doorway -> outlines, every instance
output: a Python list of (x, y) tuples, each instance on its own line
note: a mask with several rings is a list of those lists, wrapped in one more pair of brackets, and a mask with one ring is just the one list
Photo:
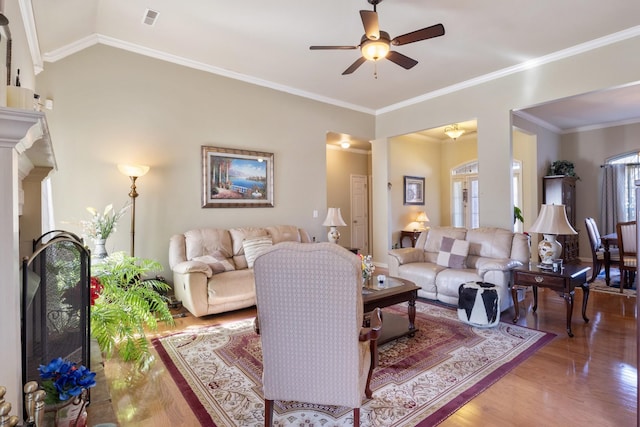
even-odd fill
[(371, 199), (369, 180), (371, 179), (371, 142), (342, 133), (327, 132), (326, 144), (327, 207), (337, 207), (341, 209), (342, 217), (347, 225), (340, 228), (341, 237), (339, 241), (340, 245), (349, 248), (357, 249), (364, 254), (370, 253), (370, 228), (371, 218), (369, 206)]
[(368, 216), (368, 177), (365, 175), (351, 175), (351, 247), (359, 249), (361, 253), (368, 254), (369, 253), (368, 231), (369, 227)]

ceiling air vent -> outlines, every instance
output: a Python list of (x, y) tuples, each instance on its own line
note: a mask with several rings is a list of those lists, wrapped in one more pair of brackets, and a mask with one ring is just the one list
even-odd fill
[(153, 26), (155, 23), (159, 14), (159, 12), (150, 9), (146, 9), (146, 11), (143, 17), (143, 23), (147, 25)]

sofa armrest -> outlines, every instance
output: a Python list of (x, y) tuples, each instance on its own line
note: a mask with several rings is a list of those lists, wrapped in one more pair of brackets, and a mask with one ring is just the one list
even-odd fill
[(477, 261), (477, 269), (480, 276), (484, 277), (485, 274), (490, 271), (509, 271), (514, 269), (523, 265), (523, 263), (517, 260), (511, 259), (482, 258)]
[(210, 266), (202, 262), (198, 261), (185, 261), (174, 265), (173, 270), (174, 273), (182, 274), (197, 273), (204, 273), (208, 279), (213, 276), (213, 272)]
[(410, 248), (404, 248), (400, 249), (394, 249), (389, 252), (389, 257), (388, 268), (390, 276), (399, 276), (399, 268), (401, 265), (416, 262), (424, 262), (424, 252), (422, 249)]
[(422, 249), (414, 248), (403, 248), (399, 249), (394, 249), (389, 251), (389, 255), (397, 260), (397, 264), (401, 265), (416, 262), (424, 262), (424, 252)]

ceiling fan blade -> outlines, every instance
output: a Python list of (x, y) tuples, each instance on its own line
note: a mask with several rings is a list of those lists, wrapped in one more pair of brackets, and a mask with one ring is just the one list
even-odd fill
[(347, 50), (358, 49), (358, 46), (310, 46), (310, 50)]
[(342, 74), (343, 75), (351, 74), (352, 73), (363, 64), (366, 60), (366, 58), (365, 58), (361, 56), (361, 57), (357, 59), (354, 63), (345, 70)]
[(378, 40), (380, 37), (379, 25), (377, 12), (373, 11), (364, 10), (360, 10), (360, 13), (365, 32), (366, 37), (371, 40)]
[(397, 46), (415, 42), (441, 36), (445, 34), (445, 30), (443, 24), (438, 24), (418, 30), (402, 35), (395, 37), (391, 42), (392, 45)]
[(395, 51), (390, 51), (386, 57), (386, 58), (400, 66), (406, 69), (409, 69), (415, 66), (419, 62), (407, 56)]

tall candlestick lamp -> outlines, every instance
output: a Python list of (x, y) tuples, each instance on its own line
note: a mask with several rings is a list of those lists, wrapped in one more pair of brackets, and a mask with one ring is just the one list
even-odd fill
[(131, 239), (130, 254), (132, 258), (134, 256), (135, 242), (135, 203), (136, 199), (139, 195), (136, 190), (136, 179), (144, 175), (149, 171), (150, 167), (142, 165), (118, 165), (118, 168), (121, 173), (129, 177), (131, 181), (131, 185), (129, 195), (131, 199)]

